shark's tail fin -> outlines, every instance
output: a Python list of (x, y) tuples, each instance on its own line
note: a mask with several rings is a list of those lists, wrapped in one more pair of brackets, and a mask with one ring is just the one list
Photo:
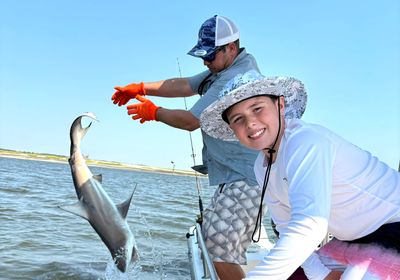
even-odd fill
[(87, 131), (91, 125), (91, 122), (87, 127), (83, 128), (82, 126), (81, 119), (84, 117), (88, 117), (92, 119), (97, 121), (97, 119), (94, 113), (92, 113), (88, 112), (83, 114), (75, 119), (71, 126), (70, 133), (71, 146), (70, 153), (72, 156), (73, 151), (80, 146), (81, 139), (84, 137)]

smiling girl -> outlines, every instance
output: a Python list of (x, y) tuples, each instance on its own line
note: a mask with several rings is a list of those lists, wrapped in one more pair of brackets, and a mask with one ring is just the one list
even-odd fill
[[(306, 106), (307, 96), (303, 84), (297, 79), (285, 77), (277, 77), (265, 78), (255, 72), (251, 71), (236, 77), (226, 85), (219, 98), (201, 114), (201, 128), (212, 137), (227, 140), (238, 140), (245, 146), (260, 151), (255, 163), (254, 169), (258, 182), (263, 188), (259, 213), (263, 213), (261, 207), (267, 207), (279, 233), (279, 239), (263, 260), (253, 271), (249, 272), (246, 279), (287, 279), (301, 264), (309, 279), (380, 279), (400, 279), (400, 177), (399, 173), (366, 151), (350, 143), (325, 127), (300, 121)], [(328, 233), (335, 238), (316, 252), (316, 249)], [(340, 263), (345, 268), (341, 271), (335, 271), (328, 263)], [(262, 223), (259, 216), (258, 227)]]

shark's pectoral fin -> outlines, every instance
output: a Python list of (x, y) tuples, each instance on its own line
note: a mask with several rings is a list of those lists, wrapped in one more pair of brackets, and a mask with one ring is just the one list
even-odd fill
[(93, 175), (93, 178), (99, 182), (102, 183), (102, 174), (97, 174), (99, 175)]
[(88, 212), (87, 212), (85, 207), (83, 203), (80, 201), (77, 202), (77, 203), (70, 205), (65, 205), (59, 206), (59, 208), (71, 213), (79, 216), (87, 220), (89, 220)]
[(130, 205), (133, 195), (136, 189), (136, 185), (135, 188), (132, 193), (130, 197), (127, 200), (120, 204), (116, 205), (121, 215), (124, 219), (128, 216), (127, 215)]

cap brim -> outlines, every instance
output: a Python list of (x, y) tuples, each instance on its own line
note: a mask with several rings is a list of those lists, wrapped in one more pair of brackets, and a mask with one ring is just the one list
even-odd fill
[(205, 46), (201, 44), (198, 44), (194, 46), (187, 54), (195, 57), (199, 57), (199, 58), (207, 56), (214, 52), (217, 48), (218, 47), (213, 47)]

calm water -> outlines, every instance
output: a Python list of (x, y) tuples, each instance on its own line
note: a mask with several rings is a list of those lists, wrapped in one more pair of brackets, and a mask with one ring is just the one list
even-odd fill
[[(71, 204), (77, 201), (69, 166), (64, 164), (5, 158), (0, 157), (0, 279), (190, 279), (187, 256), (186, 232), (193, 223), (198, 212), (196, 183), (194, 177), (180, 176), (92, 167), (93, 174), (103, 174), (103, 186), (114, 202), (118, 203), (127, 199), (137, 183), (137, 186), (128, 215), (128, 222), (135, 237), (141, 261), (129, 272), (122, 275), (115, 267), (108, 250), (86, 220), (61, 210), (57, 206), (63, 204)], [(203, 188), (203, 204), (208, 204), (212, 191), (207, 185), (207, 181), (204, 177), (201, 181)]]
[[(108, 250), (87, 221), (79, 217), (59, 209), (59, 205), (76, 203), (77, 199), (73, 184), (69, 165), (65, 164), (6, 158), (0, 157), (0, 279), (131, 279), (151, 280), (156, 279), (171, 279), (175, 280), (190, 279), (190, 274), (187, 256), (187, 247), (186, 234), (190, 226), (194, 225), (195, 218), (198, 213), (198, 196), (194, 177), (91, 167), (92, 174), (103, 174), (103, 187), (116, 204), (126, 200), (137, 184), (136, 190), (128, 214), (128, 222), (134, 235), (140, 258), (136, 265), (127, 273), (120, 273), (115, 267)], [(214, 190), (208, 186), (208, 179), (200, 178), (204, 207), (208, 204)], [(267, 233), (272, 230), (267, 226)]]

